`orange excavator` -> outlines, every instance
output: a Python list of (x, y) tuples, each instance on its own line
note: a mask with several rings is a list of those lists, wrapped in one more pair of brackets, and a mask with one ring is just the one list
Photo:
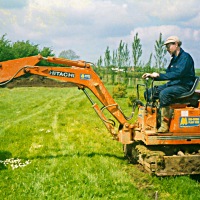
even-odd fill
[[(170, 106), (170, 110), (169, 133), (156, 133), (159, 126), (160, 116), (159, 101), (153, 101), (153, 96), (154, 90), (152, 89), (151, 100), (143, 103), (139, 98), (140, 87), (144, 87), (148, 92), (148, 83), (142, 84), (137, 84), (137, 94), (138, 98), (133, 104), (133, 110), (130, 117), (126, 117), (119, 106), (108, 92), (103, 83), (99, 77), (92, 68), (93, 64), (85, 61), (75, 61), (61, 58), (51, 57), (44, 57), (38, 55), (34, 56), (1, 62), (0, 63), (0, 87), (6, 87), (10, 88), (17, 87), (68, 87), (74, 86), (83, 91), (91, 103), (95, 111), (113, 137), (115, 139), (123, 144), (124, 155), (128, 159), (130, 163), (138, 163), (142, 165), (147, 172), (159, 176), (183, 175), (188, 174), (200, 174), (200, 90), (196, 90), (199, 80), (197, 76), (193, 87), (190, 92), (182, 94), (173, 105)], [(101, 109), (94, 101), (89, 94), (87, 90), (88, 88), (104, 106)], [(54, 66), (36, 66), (42, 60), (54, 64)], [(137, 120), (133, 123), (128, 122), (131, 118), (136, 110), (138, 113)], [(108, 110), (115, 119), (107, 119), (106, 115), (103, 110)], [(154, 82), (152, 79), (151, 84), (154, 89)], [(115, 121), (118, 121), (118, 127), (116, 127)]]

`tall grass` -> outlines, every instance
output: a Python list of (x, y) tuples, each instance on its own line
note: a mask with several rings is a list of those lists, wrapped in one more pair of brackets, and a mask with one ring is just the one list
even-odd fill
[[(11, 90), (7, 89), (0, 89), (0, 160), (4, 161), (9, 158), (20, 159), (24, 162), (28, 160), (31, 162), (23, 167), (12, 169), (10, 165), (5, 166), (0, 162), (0, 199), (16, 200), (27, 199), (56, 199), (60, 200), (65, 199), (154, 199), (165, 199), (193, 200), (200, 199), (200, 192), (199, 176), (193, 177), (188, 176), (159, 178), (154, 176), (151, 176), (144, 172), (136, 165), (131, 165), (123, 158), (122, 145), (112, 140), (106, 129), (91, 107), (90, 103), (81, 91), (74, 88), (16, 88)], [(129, 109), (126, 105), (126, 99), (117, 99), (121, 106), (127, 113)]]

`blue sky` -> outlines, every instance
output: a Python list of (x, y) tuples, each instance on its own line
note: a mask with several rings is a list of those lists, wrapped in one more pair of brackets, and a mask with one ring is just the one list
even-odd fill
[(142, 58), (142, 62), (147, 62), (150, 53), (154, 53), (154, 48), (155, 42), (158, 38), (161, 32), (164, 39), (171, 35), (177, 35), (183, 42), (182, 48), (191, 54), (194, 59), (196, 68), (200, 68), (200, 8), (198, 0), (5, 0), (0, 0), (0, 35), (7, 34), (7, 39), (13, 42), (17, 41), (28, 40), (34, 44), (39, 44), (41, 48), (46, 47), (52, 48), (57, 56), (63, 50), (71, 49), (84, 60), (94, 62), (102, 55), (103, 56), (108, 45), (111, 51), (117, 49), (120, 41), (121, 40), (129, 45), (131, 51), (131, 44), (137, 32), (141, 40), (143, 53)]

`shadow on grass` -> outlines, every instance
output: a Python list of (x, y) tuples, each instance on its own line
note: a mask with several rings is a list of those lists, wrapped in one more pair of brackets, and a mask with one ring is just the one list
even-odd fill
[[(4, 161), (7, 159), (12, 157), (12, 154), (8, 151), (4, 151), (0, 150), (0, 161)], [(0, 170), (7, 169), (7, 167), (1, 162), (0, 163)]]
[(190, 175), (190, 178), (198, 182), (199, 182), (200, 185), (200, 174), (196, 174), (198, 175)]
[(91, 157), (98, 156), (111, 157), (121, 160), (126, 160), (126, 158), (112, 154), (106, 153), (99, 153), (95, 152), (87, 153), (79, 153), (79, 152), (75, 154), (63, 154), (53, 155), (49, 155), (39, 156), (39, 155), (35, 157), (29, 157), (29, 159), (51, 159), (65, 157), (75, 157), (73, 156), (82, 157)]
[(168, 180), (170, 178), (174, 178), (174, 179), (178, 178), (182, 176), (186, 176), (200, 184), (200, 174), (195, 174), (191, 175), (181, 175), (167, 176), (158, 176), (154, 175), (152, 176), (156, 177), (161, 181), (165, 179)]

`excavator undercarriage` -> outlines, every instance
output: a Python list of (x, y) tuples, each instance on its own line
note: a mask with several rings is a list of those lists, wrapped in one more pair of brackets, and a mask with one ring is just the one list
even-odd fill
[(155, 174), (158, 176), (168, 176), (177, 175), (196, 174), (200, 174), (200, 145), (186, 145), (188, 146), (180, 145), (172, 146), (168, 145), (162, 146), (147, 146), (140, 142), (135, 142), (134, 144), (124, 145), (124, 153), (126, 157), (130, 163), (138, 163), (142, 165), (145, 170), (151, 174)]

